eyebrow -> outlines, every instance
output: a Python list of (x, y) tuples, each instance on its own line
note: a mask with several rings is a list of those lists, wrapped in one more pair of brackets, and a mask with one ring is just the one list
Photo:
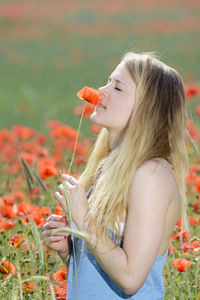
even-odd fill
[[(122, 84), (127, 87), (126, 84), (121, 81), (117, 79), (113, 78), (113, 80), (115, 80), (117, 82)], [(111, 77), (107, 78), (111, 80), (112, 78)]]

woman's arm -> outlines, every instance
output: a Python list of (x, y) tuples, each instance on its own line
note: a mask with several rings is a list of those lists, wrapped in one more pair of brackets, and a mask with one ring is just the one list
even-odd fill
[[(146, 279), (160, 248), (165, 226), (165, 221), (167, 210), (171, 200), (172, 186), (172, 182), (163, 167), (152, 161), (148, 161), (138, 169), (130, 187), (128, 202), (128, 213), (126, 221), (126, 226), (124, 234), (123, 249), (119, 247), (112, 249), (115, 245), (113, 241), (105, 234), (97, 243), (96, 253), (94, 247), (96, 240), (95, 234), (88, 243), (86, 244), (98, 262), (105, 271), (120, 287), (126, 294), (133, 294), (142, 286)], [(79, 229), (85, 231), (88, 229), (80, 224)]]

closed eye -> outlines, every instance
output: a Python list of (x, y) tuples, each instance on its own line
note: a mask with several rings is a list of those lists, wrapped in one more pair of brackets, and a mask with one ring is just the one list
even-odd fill
[[(121, 91), (121, 88), (120, 90), (117, 86), (113, 88), (117, 90), (120, 91)], [(110, 77), (107, 82), (107, 84), (111, 81)]]
[(119, 91), (120, 91), (122, 90), (116, 87), (113, 88)]

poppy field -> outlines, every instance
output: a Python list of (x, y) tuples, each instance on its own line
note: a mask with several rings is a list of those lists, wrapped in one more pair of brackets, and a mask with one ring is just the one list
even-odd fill
[[(84, 86), (92, 86), (96, 88), (104, 84), (123, 53), (130, 50), (145, 51), (155, 51), (161, 54), (161, 59), (178, 70), (184, 79), (188, 108), (187, 129), (194, 143), (188, 141), (187, 145), (190, 162), (190, 168), (186, 177), (188, 206), (189, 233), (182, 226), (179, 218), (170, 240), (167, 259), (163, 270), (165, 290), (165, 300), (200, 300), (200, 160), (199, 156), (200, 150), (200, 70), (198, 65), (199, 47), (197, 40), (200, 23), (198, 16), (200, 8), (199, 1), (163, 1), (133, 1), (129, 0), (119, 1), (73, 0), (46, 1), (4, 0), (0, 2), (0, 77), (0, 171), (0, 299), (67, 299), (67, 268), (56, 253), (45, 246), (41, 238), (41, 227), (51, 213), (62, 215), (62, 209), (54, 197), (54, 193), (61, 182), (61, 173), (68, 172), (77, 136), (77, 130), (84, 104), (75, 94)], [(90, 123), (89, 117), (95, 107), (89, 102), (86, 106), (71, 173), (77, 179), (84, 168), (92, 146), (101, 127)]]

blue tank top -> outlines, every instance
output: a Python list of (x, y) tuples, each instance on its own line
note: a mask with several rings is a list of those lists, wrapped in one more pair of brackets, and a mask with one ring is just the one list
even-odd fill
[[(83, 240), (73, 236), (71, 236), (75, 250), (77, 271), (77, 281), (76, 277), (73, 248), (72, 249), (69, 264), (68, 273), (68, 277), (67, 300), (116, 300), (120, 299), (149, 300), (163, 300), (164, 296), (163, 268), (168, 254), (168, 248), (163, 256), (156, 257), (152, 267), (142, 287), (137, 292), (132, 295), (126, 294), (107, 274), (102, 268), (88, 248)], [(119, 242), (109, 229), (109, 235), (114, 242), (122, 248), (123, 246), (123, 235)], [(73, 222), (73, 228), (77, 230), (78, 229)], [(78, 291), (79, 299), (77, 295), (77, 283), (78, 281)]]

